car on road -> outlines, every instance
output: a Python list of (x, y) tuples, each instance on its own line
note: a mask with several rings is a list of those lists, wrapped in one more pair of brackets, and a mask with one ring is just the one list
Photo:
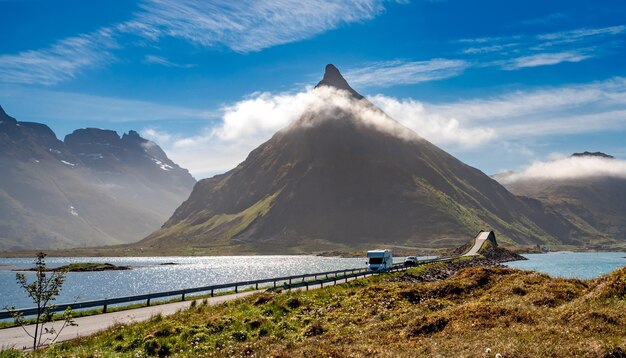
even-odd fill
[(414, 256), (409, 256), (405, 258), (404, 263), (405, 266), (413, 266), (417, 265), (418, 261), (416, 257)]

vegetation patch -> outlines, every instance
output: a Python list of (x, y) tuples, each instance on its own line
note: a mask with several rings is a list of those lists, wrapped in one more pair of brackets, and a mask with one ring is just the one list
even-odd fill
[[(378, 356), (385, 357), (406, 356), (493, 357), (498, 353), (505, 357), (569, 357), (574, 356), (607, 357), (619, 356), (626, 348), (626, 304), (620, 282), (626, 277), (626, 270), (622, 269), (600, 279), (588, 281), (558, 279), (534, 272), (497, 267), (461, 267), (439, 282), (415, 279), (431, 270), (447, 269), (440, 264), (425, 268), (415, 268), (403, 273), (381, 275), (318, 290), (300, 291), (266, 292), (216, 306), (199, 303), (194, 307), (165, 318), (160, 316), (143, 323), (116, 327), (93, 336), (56, 345), (42, 352), (38, 356), (73, 357), (114, 356), (118, 357), (157, 356), (195, 357), (200, 356), (232, 357), (237, 356), (274, 357), (359, 357)], [(32, 354), (7, 351), (6, 356)]]

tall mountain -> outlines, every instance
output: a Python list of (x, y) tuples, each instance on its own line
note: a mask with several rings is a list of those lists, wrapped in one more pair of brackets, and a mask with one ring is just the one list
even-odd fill
[(560, 216), (543, 207), (539, 201), (518, 198), (482, 172), (463, 163), (390, 118), (352, 89), (333, 65), (327, 65), (323, 80), (314, 89), (309, 107), (296, 121), (251, 152), (245, 161), (229, 172), (198, 182), (190, 196), (161, 228), (137, 244), (155, 249), (173, 246), (201, 247), (218, 252), (264, 252), (268, 253), (307, 252), (330, 249), (353, 249), (382, 244), (430, 247), (457, 245), (466, 242), (468, 236), (486, 228), (495, 228), (508, 243), (573, 242), (586, 235)]
[(530, 170), (520, 173), (511, 172), (494, 176), (508, 189), (515, 194), (537, 199), (547, 206), (558, 212), (578, 226), (595, 234), (592, 244), (601, 245), (616, 240), (622, 243), (626, 242), (626, 161), (620, 160), (601, 152), (573, 153), (569, 158), (560, 159), (543, 164), (538, 171)]
[(0, 250), (66, 248), (127, 243), (138, 240), (158, 228), (190, 193), (195, 181), (188, 171), (173, 163), (155, 143), (142, 138), (134, 130), (120, 137), (116, 132), (92, 128), (77, 130), (61, 141), (48, 126), (38, 123), (20, 122), (8, 116), (0, 106), (0, 166), (2, 170), (0, 177)]

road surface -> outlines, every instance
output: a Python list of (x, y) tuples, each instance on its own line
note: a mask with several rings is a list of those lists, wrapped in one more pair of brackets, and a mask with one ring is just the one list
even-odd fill
[(490, 233), (489, 231), (483, 231), (476, 237), (474, 245), (468, 252), (463, 255), (464, 256), (474, 256), (478, 255), (478, 252), (488, 238)]

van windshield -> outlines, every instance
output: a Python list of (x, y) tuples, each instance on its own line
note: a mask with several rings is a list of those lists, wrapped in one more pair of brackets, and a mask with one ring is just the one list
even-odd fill
[(373, 257), (369, 259), (369, 264), (382, 264), (383, 262), (383, 258), (379, 257)]

